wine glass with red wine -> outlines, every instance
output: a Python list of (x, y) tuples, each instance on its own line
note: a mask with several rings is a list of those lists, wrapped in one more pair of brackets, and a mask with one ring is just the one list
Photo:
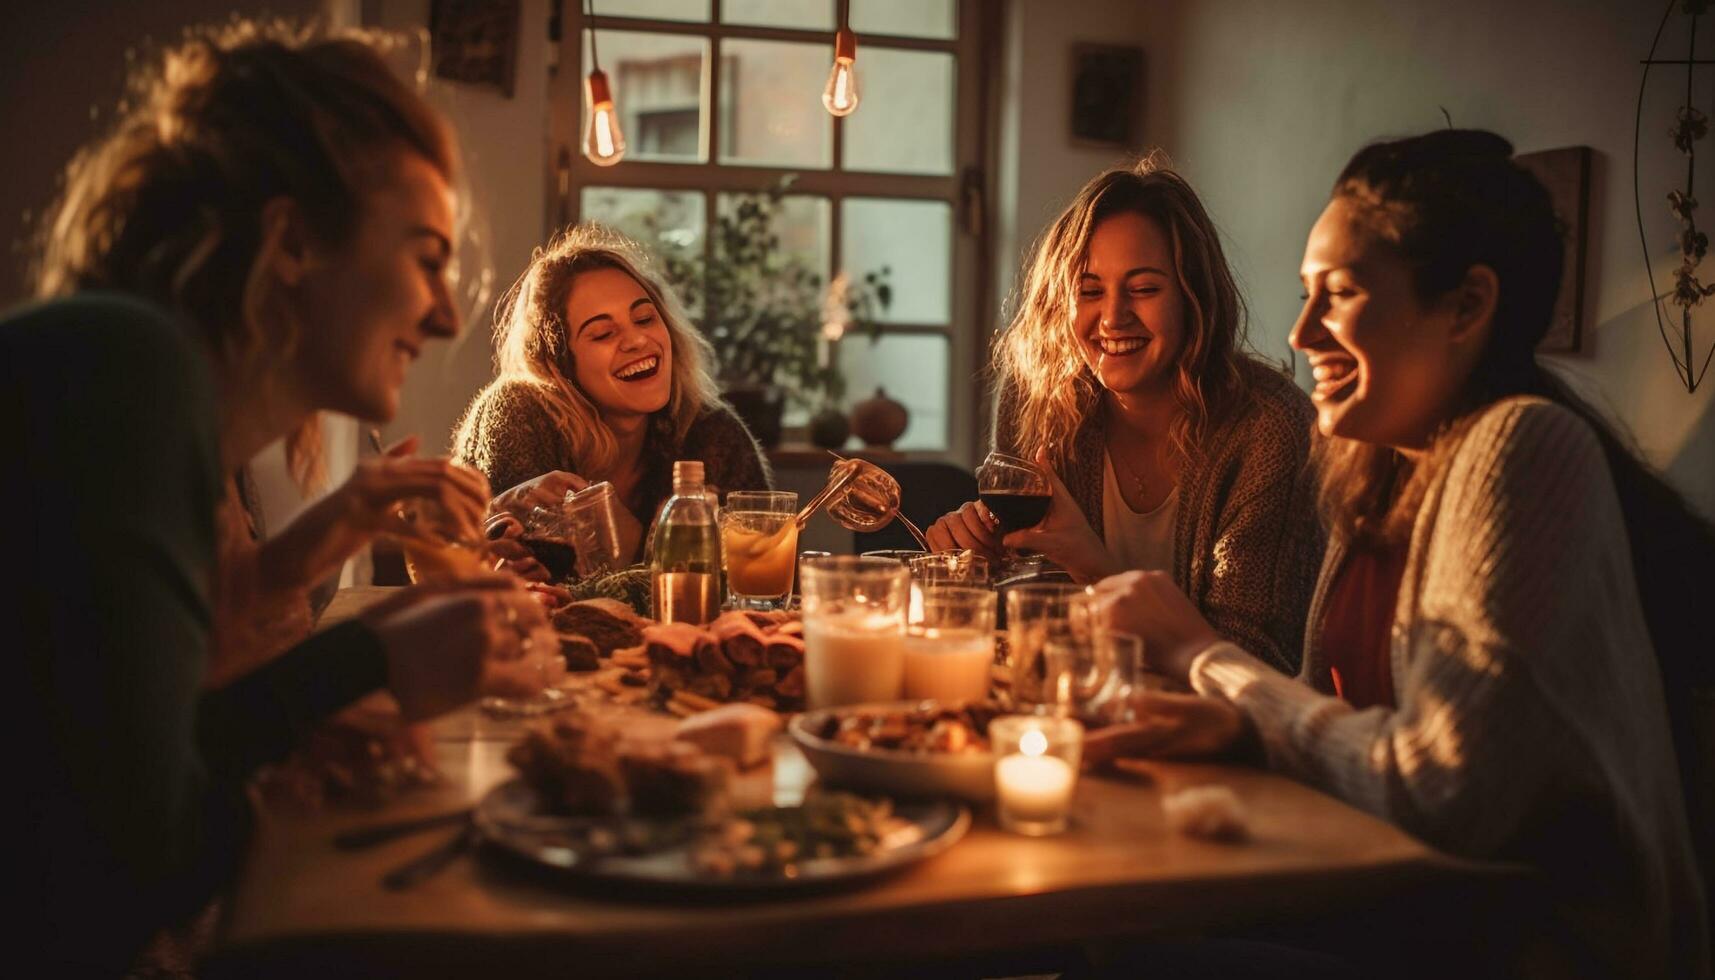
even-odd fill
[[(1052, 497), (1048, 475), (1032, 461), (1000, 452), (990, 452), (976, 472), (980, 500), (998, 522), (1000, 535), (1036, 526), (1045, 518)], [(1021, 567), (1014, 554), (1008, 554), (1006, 575)]]

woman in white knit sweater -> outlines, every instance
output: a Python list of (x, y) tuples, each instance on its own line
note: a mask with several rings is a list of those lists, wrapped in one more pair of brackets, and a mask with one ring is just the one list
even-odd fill
[(1308, 355), (1316, 383), (1322, 509), (1332, 540), (1309, 614), (1301, 676), (1289, 680), (1217, 635), (1164, 574), (1130, 573), (1104, 581), (1118, 626), (1142, 634), (1156, 668), (1187, 680), (1200, 698), (1158, 696), (1146, 724), (1093, 737), (1093, 755), (1215, 752), (1254, 738), (1269, 766), (1324, 789), (1457, 855), (1525, 862), (1537, 871), (1537, 900), (1508, 906), (1516, 920), (1495, 925), (1518, 946), (1487, 967), (1538, 975), (1707, 976), (1709, 969), (1707, 912), (1685, 808), (1662, 676), (1677, 695), (1686, 664), (1702, 653), (1670, 607), (1649, 600), (1649, 549), (1666, 523), (1698, 548), (1708, 548), (1710, 529), (1617, 442), (1598, 417), (1535, 364), (1534, 349), (1551, 322), (1563, 254), (1547, 191), (1511, 160), (1511, 145), (1492, 133), (1450, 130), (1364, 148), (1347, 166), (1308, 241), (1301, 271), (1307, 301), (1290, 340)]

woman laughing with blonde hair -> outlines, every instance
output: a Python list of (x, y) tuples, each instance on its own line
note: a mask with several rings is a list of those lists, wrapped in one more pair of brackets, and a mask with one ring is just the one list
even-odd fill
[[(566, 493), (603, 479), (611, 483), (621, 504), (618, 515), (622, 559), (636, 560), (646, 526), (670, 491), (672, 462), (680, 458), (703, 460), (709, 485), (724, 490), (769, 488), (771, 474), (758, 446), (742, 422), (719, 398), (708, 370), (711, 348), (635, 243), (599, 225), (583, 224), (567, 231), (538, 252), (503, 304), (496, 331), (498, 377), (473, 400), (454, 438), (455, 459), (481, 470), (501, 492), (492, 503), (497, 519), (516, 534), (516, 520), (537, 506), (558, 506)], [(545, 578), (545, 571), (521, 551), (513, 566), (522, 574)]]

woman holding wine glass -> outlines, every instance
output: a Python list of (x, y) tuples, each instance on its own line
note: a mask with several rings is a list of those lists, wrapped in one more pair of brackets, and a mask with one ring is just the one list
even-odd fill
[(1312, 510), (1306, 465), (1313, 414), (1308, 400), (1284, 374), (1241, 352), (1244, 310), (1214, 227), (1193, 190), (1179, 175), (1151, 158), (1091, 179), (1043, 236), (1026, 276), (1019, 312), (995, 345), (993, 367), (1000, 398), (994, 429), (995, 451), (978, 472), (980, 498), (939, 519), (927, 532), (933, 549), (970, 548), (997, 558), (1001, 549), (1033, 549), (1083, 583), (1129, 569), (1167, 570), (1220, 631), (1283, 670), (1296, 669), (1305, 613), (1324, 541)]
[(666, 283), (654, 272), (637, 244), (596, 224), (572, 227), (538, 252), (505, 301), (495, 334), (499, 375), (473, 399), (454, 437), (454, 459), (482, 472), (499, 492), (491, 504), (493, 548), (509, 549), (519, 573), (545, 579), (547, 570), (516, 542), (535, 507), (557, 510), (567, 493), (603, 480), (613, 484), (621, 564), (638, 560), (646, 527), (670, 492), (672, 463), (680, 458), (702, 460), (708, 484), (721, 490), (771, 490), (771, 475), (760, 449), (742, 421), (719, 398), (708, 368), (713, 354)]

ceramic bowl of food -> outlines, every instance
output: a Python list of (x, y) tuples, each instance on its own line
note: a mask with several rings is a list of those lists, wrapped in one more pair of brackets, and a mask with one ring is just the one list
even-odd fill
[(988, 722), (1001, 712), (990, 704), (944, 705), (930, 700), (859, 705), (806, 712), (795, 717), (787, 727), (790, 735), (825, 785), (902, 797), (953, 797), (974, 802), (992, 800), (994, 793), (993, 761), (986, 738)]

